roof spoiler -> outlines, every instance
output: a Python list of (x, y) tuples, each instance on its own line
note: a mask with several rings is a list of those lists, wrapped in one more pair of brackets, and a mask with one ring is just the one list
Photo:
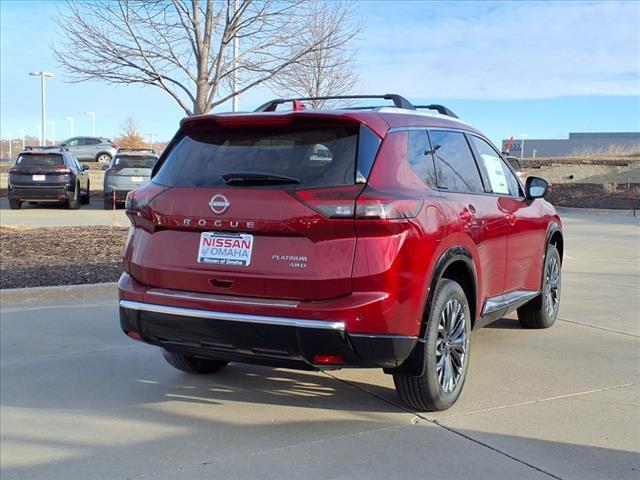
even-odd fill
[(63, 152), (64, 151), (69, 151), (68, 148), (59, 146), (25, 146), (23, 150), (23, 151), (42, 150), (55, 150)]

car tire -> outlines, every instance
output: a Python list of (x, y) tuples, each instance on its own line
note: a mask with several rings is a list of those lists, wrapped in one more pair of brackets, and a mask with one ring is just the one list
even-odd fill
[(21, 207), (21, 202), (12, 198), (9, 198), (9, 201), (10, 209), (14, 210), (16, 209), (20, 209)]
[(76, 184), (76, 187), (74, 191), (74, 195), (73, 199), (69, 200), (67, 204), (68, 208), (72, 210), (76, 210), (80, 208), (80, 188), (79, 184)]
[(103, 164), (107, 164), (111, 162), (112, 156), (107, 153), (101, 153), (96, 156), (96, 162), (102, 163)]
[(85, 193), (81, 195), (81, 204), (86, 205), (88, 205), (90, 202), (90, 183), (87, 184), (87, 189)]
[(462, 390), (468, 369), (470, 350), (471, 316), (468, 300), (464, 291), (456, 281), (441, 278), (437, 286), (424, 335), (425, 363), (422, 375), (416, 376), (394, 373), (393, 378), (398, 395), (403, 402), (416, 410), (437, 411), (448, 409), (456, 402)]
[(517, 310), (518, 318), (521, 325), (526, 328), (536, 329), (549, 328), (555, 323), (559, 309), (561, 289), (561, 270), (562, 264), (559, 252), (555, 245), (550, 244), (547, 248), (543, 273), (542, 290), (541, 294)]
[(222, 361), (202, 358), (163, 350), (162, 352), (165, 359), (170, 365), (177, 369), (188, 373), (199, 374), (209, 374), (220, 370), (225, 367), (228, 363), (227, 361)]

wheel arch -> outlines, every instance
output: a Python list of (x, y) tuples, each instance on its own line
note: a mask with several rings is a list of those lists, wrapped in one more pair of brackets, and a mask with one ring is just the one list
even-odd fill
[(424, 337), (428, 319), (430, 315), (434, 297), (438, 282), (443, 278), (451, 279), (459, 283), (467, 296), (471, 313), (472, 329), (478, 313), (477, 301), (478, 295), (478, 280), (476, 267), (471, 253), (465, 248), (461, 246), (454, 246), (442, 253), (435, 265), (429, 281), (429, 286), (423, 314), (419, 340), (411, 354), (402, 365), (392, 369), (385, 369), (385, 373), (400, 373), (418, 376), (422, 375), (424, 368), (424, 362), (425, 348)]
[(96, 161), (97, 162), (99, 157), (102, 155), (108, 155), (111, 161), (112, 158), (113, 160), (113, 154), (110, 152), (106, 150), (102, 150), (104, 151), (99, 151), (94, 157), (94, 161)]

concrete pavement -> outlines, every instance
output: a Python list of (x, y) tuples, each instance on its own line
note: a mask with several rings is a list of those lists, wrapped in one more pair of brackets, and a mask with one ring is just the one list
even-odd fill
[(0, 345), (1, 365), (0, 406), (1, 435), (0, 462), (3, 479), (174, 478), (401, 478), (638, 479), (640, 470), (640, 335), (639, 329), (640, 233), (638, 219), (574, 216), (566, 218), (566, 251), (560, 320), (551, 330), (522, 330), (514, 319), (504, 319), (473, 334), (470, 373), (461, 399), (450, 411), (436, 413), (412, 412), (398, 402), (390, 377), (377, 370), (349, 370), (320, 373), (231, 364), (220, 373), (204, 377), (184, 374), (166, 365), (157, 349), (125, 338), (120, 331), (114, 301), (49, 305), (2, 305)]
[(32, 227), (67, 226), (106, 225), (128, 226), (130, 223), (121, 206), (115, 211), (103, 209), (103, 202), (101, 198), (91, 198), (90, 205), (82, 205), (79, 210), (68, 210), (64, 205), (50, 204), (35, 205), (23, 204), (20, 210), (10, 210), (7, 198), (3, 195), (0, 199), (0, 225), (6, 225)]

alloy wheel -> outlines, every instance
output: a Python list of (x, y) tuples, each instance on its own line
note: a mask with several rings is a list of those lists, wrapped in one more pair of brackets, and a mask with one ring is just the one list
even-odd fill
[(545, 298), (545, 309), (548, 316), (553, 317), (557, 310), (559, 302), (560, 286), (560, 266), (557, 257), (553, 256), (547, 264), (545, 275), (545, 288), (544, 292)]
[(468, 350), (469, 334), (463, 306), (457, 299), (450, 299), (440, 313), (436, 344), (436, 371), (441, 388), (446, 393), (451, 393), (456, 389), (463, 375)]

